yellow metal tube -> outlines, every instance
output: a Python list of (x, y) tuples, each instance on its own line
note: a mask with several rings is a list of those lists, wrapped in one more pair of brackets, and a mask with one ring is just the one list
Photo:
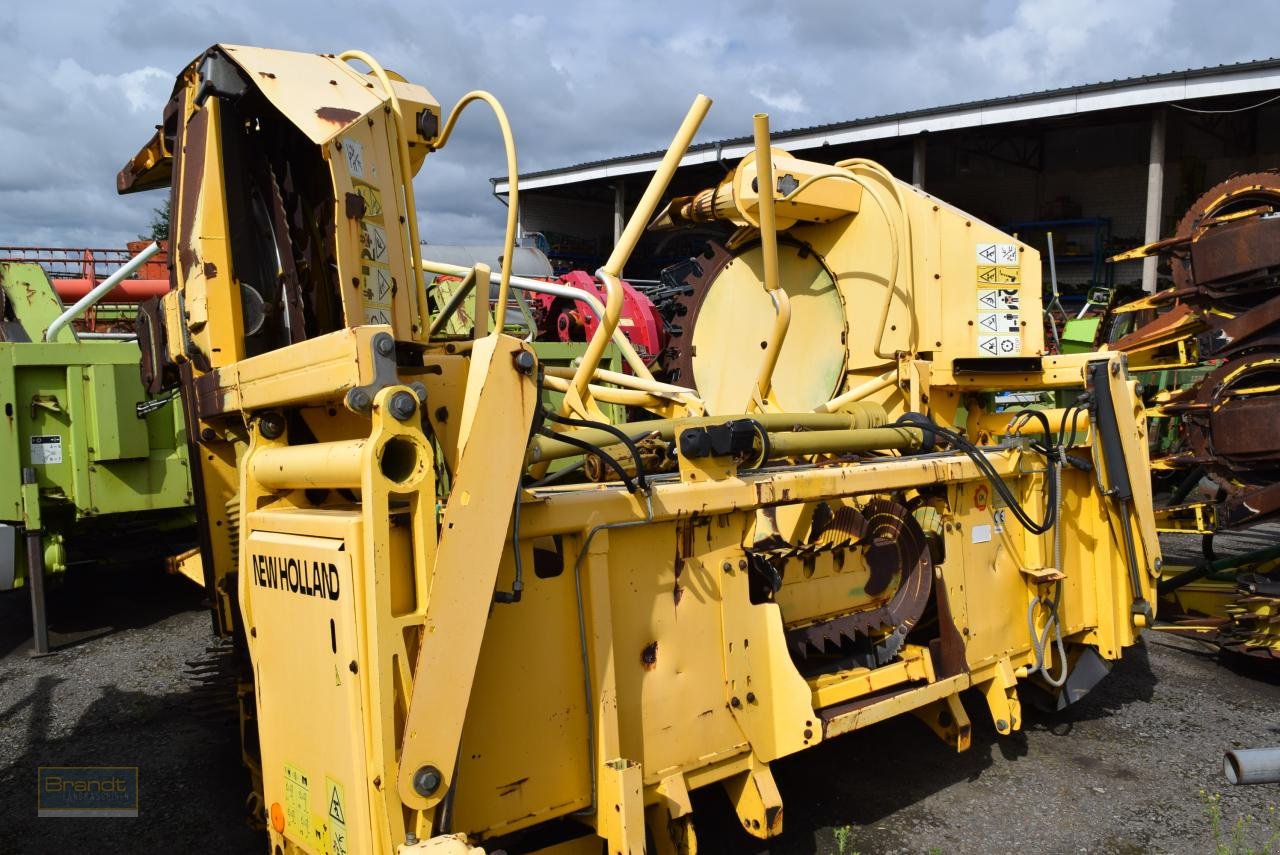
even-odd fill
[(436, 150), (443, 148), (450, 137), (458, 119), (465, 107), (476, 101), (482, 101), (490, 106), (498, 121), (503, 137), (508, 173), (508, 208), (498, 296), (496, 306), (496, 328), (499, 332), (504, 325), (505, 313), (509, 292), (519, 210), (517, 155), (513, 134), (504, 109), (498, 99), (490, 93), (482, 90), (474, 90), (464, 95), (452, 110), (437, 140), (432, 146)]
[[(668, 395), (697, 395), (694, 390), (657, 381), (650, 381), (627, 374), (598, 368), (592, 379), (626, 388)], [(576, 368), (550, 365), (543, 365), (545, 375), (571, 380), (576, 374)]]
[[(602, 402), (642, 408), (660, 407), (672, 402), (649, 392), (630, 389), (620, 389), (589, 384), (588, 390), (592, 397)], [(569, 391), (572, 382), (563, 378), (548, 374), (543, 377), (543, 386), (553, 391), (564, 393)]]
[(764, 286), (773, 299), (775, 306), (775, 320), (757, 379), (756, 387), (761, 402), (766, 401), (771, 391), (772, 377), (790, 324), (791, 310), (787, 293), (780, 287), (777, 248), (777, 237), (774, 192), (775, 184), (773, 173), (768, 114), (758, 113), (754, 115), (754, 136), (755, 140), (758, 195), (759, 227), (764, 270)]
[(923, 442), (923, 432), (920, 428), (902, 427), (879, 427), (862, 429), (769, 433), (770, 457), (793, 457), (829, 453), (849, 453), (888, 450), (915, 450), (920, 448)]
[(426, 290), (423, 278), (418, 272), (421, 261), (420, 245), (415, 196), (413, 186), (413, 177), (402, 110), (389, 77), (381, 65), (368, 53), (358, 50), (348, 50), (339, 55), (339, 59), (344, 62), (357, 60), (367, 65), (384, 89), (395, 120), (399, 162), (405, 207), (405, 215), (409, 236), (410, 270), (414, 272), (417, 307), (417, 329), (420, 335), (425, 338), (428, 325)]
[(360, 487), (363, 471), (363, 455), (368, 438), (293, 446), (261, 448), (251, 456), (251, 474), (256, 481), (268, 489), (281, 490), (322, 488), (333, 489)]
[[(899, 233), (903, 239), (907, 261), (907, 281), (909, 288), (908, 297), (914, 296), (913, 268), (914, 264), (911, 223), (903, 196), (893, 175), (880, 164), (872, 160), (864, 158), (851, 158), (837, 162), (837, 166), (846, 168), (874, 199), (889, 223), (893, 246), (893, 273), (880, 314), (879, 331), (874, 350), (877, 357), (892, 358), (892, 354), (881, 353), (881, 345), (897, 278), (897, 271), (900, 267)], [(890, 218), (889, 210), (874, 185), (856, 174), (858, 167), (881, 177), (889, 188), (896, 204), (902, 227), (900, 234)]]
[(893, 384), (897, 375), (897, 369), (894, 368), (845, 392), (816, 408), (813, 412), (820, 413), (826, 413), (838, 411), (843, 407), (861, 400)]
[[(656, 433), (667, 441), (674, 439), (677, 430), (687, 427), (721, 424), (738, 419), (750, 419), (759, 423), (768, 431), (795, 431), (802, 430), (819, 432), (876, 428), (886, 424), (888, 414), (877, 404), (864, 404), (853, 407), (846, 412), (824, 414), (810, 413), (756, 413), (697, 418), (663, 419), (632, 423), (623, 427), (632, 438)], [(549, 437), (536, 437), (530, 445), (530, 461), (536, 463), (580, 455), (582, 451), (574, 446)], [(566, 431), (566, 435), (603, 448), (621, 442), (616, 436), (604, 430), (589, 428)]]
[[(701, 94), (696, 97), (662, 161), (645, 191), (606, 263), (597, 272), (606, 287), (605, 315), (589, 342), (572, 384), (579, 397), (586, 393), (589, 382), (598, 366), (606, 346), (617, 328), (621, 314), (623, 299), (620, 277), (624, 266), (661, 199), (674, 173), (711, 105), (711, 99)], [(567, 397), (560, 411), (566, 413), (570, 410)]]

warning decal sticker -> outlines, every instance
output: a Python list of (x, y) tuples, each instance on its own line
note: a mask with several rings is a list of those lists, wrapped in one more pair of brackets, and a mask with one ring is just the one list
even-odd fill
[(1011, 243), (980, 243), (975, 246), (977, 297), (975, 319), (972, 323), (975, 329), (979, 355), (996, 357), (1018, 355), (1021, 351), (1020, 285), (1021, 281), (1018, 246)]
[(333, 855), (347, 855), (348, 850), (346, 826), (346, 811), (343, 786), (330, 778), (326, 777), (326, 783), (329, 838), (328, 843), (328, 854)]
[(31, 465), (42, 465), (59, 464), (63, 461), (62, 448), (62, 437), (57, 435), (31, 436), (29, 443)]
[(308, 805), (309, 786), (307, 777), (302, 771), (290, 764), (286, 763), (284, 792), (286, 827), (294, 830), (294, 839), (309, 839), (311, 835), (310, 829), (311, 817)]

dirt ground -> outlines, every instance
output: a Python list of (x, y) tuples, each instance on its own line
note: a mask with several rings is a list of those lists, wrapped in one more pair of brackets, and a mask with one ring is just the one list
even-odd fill
[[(773, 765), (785, 803), (785, 834), (767, 843), (744, 836), (722, 791), (715, 787), (694, 793), (700, 843), (703, 852), (964, 853), (1203, 853), (1216, 851), (1208, 800), (1220, 794), (1221, 841), (1229, 843), (1234, 822), (1244, 821), (1241, 838), (1257, 848), (1276, 827), (1280, 787), (1229, 787), (1221, 775), (1221, 756), (1227, 748), (1280, 745), (1280, 668), (1268, 675), (1221, 658), (1194, 643), (1150, 633), (1087, 698), (1064, 713), (1049, 717), (1029, 711), (1023, 732), (998, 739), (979, 698), (965, 699), (974, 725), (972, 748), (954, 755), (910, 716), (875, 726)], [(209, 708), (184, 670), (188, 661), (202, 659), (212, 637), (200, 593), (186, 582), (153, 571), (83, 573), (54, 596), (50, 604), (55, 630), (95, 634), (43, 660), (28, 658), (29, 608), (25, 596), (0, 596), (0, 788), (0, 852), (265, 852), (265, 841), (242, 822), (248, 781), (240, 766), (236, 724)], [(140, 767), (140, 816), (135, 819), (39, 819), (35, 813), (35, 784), (38, 765), (127, 765)], [(1276, 541), (1279, 527), (1219, 546), (1220, 552)], [(1196, 543), (1170, 541), (1168, 552), (1194, 559)]]

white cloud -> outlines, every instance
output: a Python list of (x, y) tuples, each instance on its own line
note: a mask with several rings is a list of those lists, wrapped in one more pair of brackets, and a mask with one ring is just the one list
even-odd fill
[(801, 95), (793, 89), (789, 89), (779, 92), (775, 92), (766, 87), (753, 87), (750, 91), (751, 96), (758, 99), (769, 107), (789, 113), (804, 113), (809, 109)]
[[(543, 169), (664, 147), (696, 92), (705, 92), (717, 101), (697, 139), (751, 134), (751, 114), (764, 106), (774, 113), (773, 130), (1054, 87), (1272, 55), (1280, 8), (1268, 0), (1240, 0), (1227, 8), (1194, 0), (973, 0), (967, 3), (920, 0), (852, 4), (845, 0), (807, 0), (802, 5), (732, 0), (630, 3), (625, 0), (567, 0), (537, 8), (504, 0), (428, 1), (409, 8), (389, 0), (366, 0), (357, 16), (332, 0), (218, 0), (154, 0), (153, 13), (139, 19), (129, 6), (97, 0), (65, 0), (45, 4), (0, 3), (0, 244), (120, 243), (143, 231), (160, 196), (117, 197), (114, 174), (151, 134), (178, 71), (215, 40), (307, 51), (366, 50), (409, 79), (426, 85), (446, 108), (470, 88), (490, 89), (504, 102), (516, 134), (522, 170)], [(502, 235), (505, 208), (490, 195), (489, 177), (504, 171), (501, 144), (491, 117), (478, 107), (461, 120), (451, 146), (428, 159), (418, 182), (424, 235), (437, 242), (495, 243)]]

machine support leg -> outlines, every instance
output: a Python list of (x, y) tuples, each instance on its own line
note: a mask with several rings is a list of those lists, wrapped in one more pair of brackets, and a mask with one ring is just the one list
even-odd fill
[[(33, 630), (33, 643), (31, 654), (35, 656), (44, 656), (50, 654), (44, 585), (44, 570), (42, 532), (39, 527), (25, 529), (27, 552), (27, 583), (31, 599)], [(24, 468), (22, 475), (24, 485), (35, 485), (35, 471), (30, 468)]]

